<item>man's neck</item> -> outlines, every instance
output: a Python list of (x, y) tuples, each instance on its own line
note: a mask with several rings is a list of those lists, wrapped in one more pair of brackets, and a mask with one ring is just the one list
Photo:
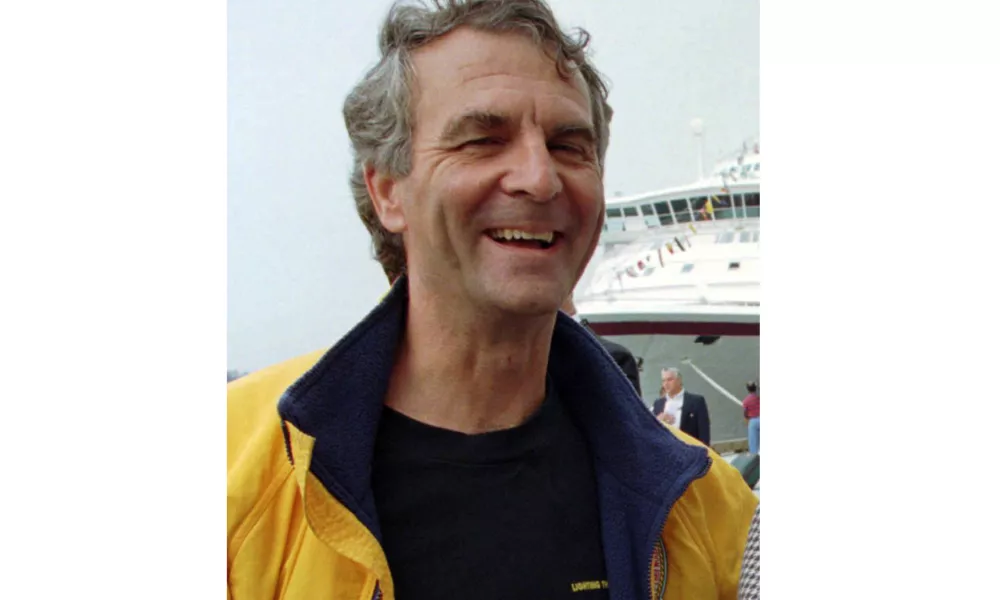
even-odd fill
[(391, 379), (386, 401), (387, 406), (421, 422), (438, 427), (471, 434), (510, 428), (525, 422), (544, 401), (547, 365), (555, 314), (537, 317), (519, 317), (513, 316), (485, 318), (481, 315), (465, 314), (440, 302), (431, 302), (411, 294), (405, 331)]

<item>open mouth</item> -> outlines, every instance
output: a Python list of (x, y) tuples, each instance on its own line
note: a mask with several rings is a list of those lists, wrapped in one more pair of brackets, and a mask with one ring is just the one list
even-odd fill
[(545, 250), (550, 248), (559, 241), (561, 234), (553, 231), (533, 233), (514, 229), (495, 229), (485, 232), (489, 237), (502, 245), (514, 247)]

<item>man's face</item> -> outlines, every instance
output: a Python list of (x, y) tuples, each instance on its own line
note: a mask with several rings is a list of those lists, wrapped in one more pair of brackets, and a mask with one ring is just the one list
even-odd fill
[(674, 396), (681, 390), (681, 384), (677, 375), (669, 371), (661, 371), (661, 378), (665, 392), (670, 396)]
[(411, 174), (392, 183), (389, 196), (398, 208), (382, 223), (403, 233), (411, 281), (454, 306), (530, 315), (556, 311), (573, 288), (595, 249), (603, 222), (604, 196), (587, 88), (578, 75), (567, 82), (559, 77), (554, 62), (528, 39), (515, 34), (496, 35), (464, 28), (455, 31), (415, 52), (414, 118)]

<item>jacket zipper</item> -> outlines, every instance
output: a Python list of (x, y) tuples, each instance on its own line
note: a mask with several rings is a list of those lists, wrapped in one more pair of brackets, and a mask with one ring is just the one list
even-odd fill
[(705, 476), (711, 468), (712, 462), (711, 457), (706, 455), (707, 462), (700, 472), (690, 479), (684, 487), (674, 497), (670, 499), (667, 505), (668, 509), (664, 513), (655, 530), (657, 532), (653, 547), (649, 550), (650, 557), (648, 562), (646, 583), (647, 593), (647, 597), (653, 600), (661, 600), (654, 595), (653, 584), (653, 568), (655, 564), (657, 556), (657, 546), (662, 545), (664, 546), (662, 570), (663, 568), (663, 590), (665, 595), (668, 575), (667, 556), (665, 544), (662, 539), (662, 532), (672, 508), (692, 483), (697, 480)]

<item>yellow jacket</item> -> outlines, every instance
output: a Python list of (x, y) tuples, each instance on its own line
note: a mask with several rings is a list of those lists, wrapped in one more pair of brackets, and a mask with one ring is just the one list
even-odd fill
[[(228, 385), (227, 597), (234, 600), (269, 599), (393, 599), (392, 577), (373, 525), (376, 516), (370, 490), (370, 465), (381, 405), (404, 320), (406, 300), (405, 278), (374, 311), (330, 351), (313, 353), (246, 376)], [(613, 598), (735, 598), (746, 537), (758, 501), (735, 469), (710, 450), (684, 434), (663, 428), (635, 394), (629, 382), (591, 334), (561, 314), (554, 335), (548, 373), (584, 431), (592, 450), (599, 495), (609, 594)]]

